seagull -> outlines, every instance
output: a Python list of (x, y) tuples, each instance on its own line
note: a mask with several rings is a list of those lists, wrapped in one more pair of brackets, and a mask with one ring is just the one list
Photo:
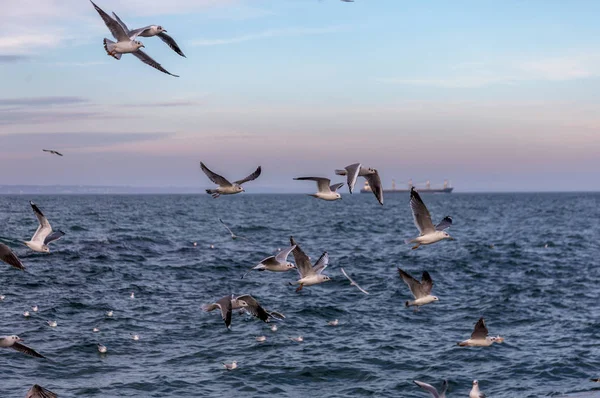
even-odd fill
[(296, 265), (297, 270), (300, 276), (300, 279), (293, 283), (290, 282), (291, 285), (298, 284), (299, 286), (296, 290), (297, 293), (305, 286), (309, 286), (325, 282), (331, 280), (329, 276), (322, 274), (328, 265), (329, 256), (327, 252), (324, 252), (313, 267), (309, 258), (296, 243), (293, 237), (290, 237), (290, 241), (291, 245), (296, 247), (292, 251)]
[(219, 220), (224, 226), (230, 234), (232, 238), (232, 239), (236, 240), (234, 239), (240, 238), (249, 241), (249, 239), (234, 234), (230, 228), (223, 222), (221, 218), (219, 218)]
[(29, 317), (30, 315), (29, 311), (24, 311), (23, 314), (24, 317)]
[(221, 312), (221, 314), (227, 328), (230, 329), (231, 324), (232, 310), (232, 303), (233, 295), (229, 295), (220, 299), (214, 303), (202, 306), (202, 310), (209, 312), (214, 310), (218, 308)]
[(259, 264), (252, 268), (243, 275), (242, 279), (249, 273), (253, 270), (263, 271), (282, 272), (288, 271), (297, 267), (294, 264), (287, 261), (289, 255), (297, 246), (293, 245), (285, 250), (279, 252), (277, 255), (268, 257), (262, 260)]
[(133, 340), (137, 341), (140, 340), (140, 336), (137, 334), (131, 334)]
[(0, 337), (0, 348), (12, 348), (27, 355), (40, 358), (45, 358), (44, 356), (38, 353), (34, 350), (20, 343), (25, 341), (19, 337), (15, 335), (10, 336), (4, 336)]
[(145, 27), (132, 30), (129, 30), (125, 23), (113, 12), (114, 19), (116, 20), (127, 33), (127, 34), (131, 40), (136, 40), (137, 36), (146, 37), (150, 37), (157, 36), (164, 42), (174, 51), (178, 54), (183, 57), (185, 56), (175, 41), (172, 37), (166, 34), (167, 30), (165, 30), (162, 26), (158, 25), (150, 25)]
[(472, 334), (470, 339), (457, 343), (460, 347), (467, 346), (491, 346), (494, 342), (501, 343), (505, 340), (501, 336), (493, 337), (488, 337), (488, 330), (485, 324), (484, 318), (483, 317), (478, 320), (475, 326)]
[(264, 336), (260, 336), (256, 337), (256, 341), (259, 342), (265, 342), (267, 338), (265, 337), (267, 336), (262, 335)]
[(213, 172), (209, 169), (201, 162), (200, 163), (201, 168), (211, 181), (220, 186), (216, 189), (207, 189), (206, 192), (216, 198), (222, 195), (227, 195), (240, 193), (245, 191), (241, 185), (247, 182), (252, 181), (259, 177), (261, 173), (261, 165), (251, 174), (245, 178), (231, 183), (223, 177)]
[(39, 308), (38, 305), (36, 305), (32, 306), (33, 313), (34, 312), (38, 312)]
[(111, 317), (113, 316), (113, 310), (110, 310), (106, 312), (106, 316)]
[(6, 297), (5, 295), (0, 295), (0, 301), (4, 300)]
[(428, 272), (424, 271), (420, 282), (398, 267), (399, 275), (408, 286), (416, 300), (412, 301), (405, 301), (405, 307), (415, 306), (415, 311), (417, 311), (420, 306), (428, 304), (432, 302), (439, 301), (439, 298), (430, 294), (433, 286), (433, 282)]
[(428, 245), (444, 239), (454, 240), (449, 234), (443, 231), (452, 225), (452, 219), (450, 216), (446, 216), (438, 225), (434, 226), (429, 212), (415, 188), (411, 187), (410, 196), (411, 194), (410, 204), (412, 211), (415, 225), (419, 229), (420, 235), (416, 238), (412, 239), (407, 239), (405, 243), (413, 243), (417, 244), (411, 249), (416, 249), (421, 245)]
[(377, 169), (362, 167), (361, 163), (356, 163), (346, 167), (342, 170), (335, 170), (335, 175), (347, 176), (347, 184), (350, 192), (352, 195), (356, 181), (359, 176), (364, 177), (367, 181), (378, 202), (383, 206), (383, 189)]
[(63, 156), (63, 154), (57, 151), (53, 150), (43, 149), (43, 152), (47, 152), (52, 154), (57, 155), (61, 157)]
[(66, 234), (60, 230), (53, 232), (52, 228), (47, 219), (37, 206), (30, 200), (30, 204), (40, 224), (30, 241), (24, 242), (24, 244), (34, 251), (48, 253), (50, 252), (48, 244), (60, 238)]
[(308, 195), (313, 197), (328, 201), (333, 201), (341, 199), (341, 195), (336, 191), (345, 184), (341, 183), (338, 183), (330, 186), (331, 181), (327, 178), (321, 177), (299, 177), (293, 179), (302, 181), (304, 180), (317, 181), (318, 193)]
[(146, 47), (139, 41), (131, 40), (123, 27), (100, 8), (92, 1), (90, 0), (94, 7), (101, 17), (113, 36), (117, 41), (116, 43), (104, 37), (104, 47), (108, 55), (120, 61), (122, 54), (131, 53), (143, 62), (162, 72), (175, 77), (179, 77), (179, 76), (172, 74), (165, 69), (157, 62), (139, 48)]
[(337, 319), (336, 319), (332, 321), (328, 321), (328, 325), (331, 326), (337, 326), (339, 324), (339, 320)]
[(483, 393), (479, 391), (478, 381), (476, 380), (473, 381), (473, 386), (470, 392), (469, 397), (470, 398), (486, 398), (486, 395)]
[(0, 260), (20, 270), (24, 270), (25, 268), (21, 261), (7, 245), (0, 243)]
[(302, 336), (297, 336), (299, 337), (290, 337), (290, 338), (292, 341), (300, 343), (304, 341)]
[(249, 295), (241, 295), (236, 297), (232, 294), (224, 297), (214, 303), (202, 306), (202, 310), (209, 312), (218, 308), (221, 312), (221, 314), (227, 328), (230, 329), (231, 323), (232, 311), (236, 309), (241, 309), (264, 322), (268, 323), (271, 319), (278, 318), (285, 318), (283, 315), (276, 312), (271, 312), (263, 308), (256, 299)]
[(134, 292), (131, 292), (130, 297), (130, 299), (134, 299), (135, 297)]
[(358, 285), (356, 282), (349, 277), (343, 268), (341, 268), (341, 270), (345, 277), (351, 282), (351, 286), (355, 286), (363, 293), (368, 295), (369, 293)]
[(59, 396), (58, 395), (49, 390), (46, 389), (36, 384), (31, 387), (31, 388), (27, 393), (26, 397), (24, 398), (56, 398)]
[(99, 343), (98, 342), (97, 347), (98, 351), (101, 353), (106, 353), (107, 351), (107, 347)]
[(425, 383), (415, 380), (413, 380), (414, 383), (421, 388), (427, 391), (435, 398), (446, 398), (446, 392), (448, 388), (448, 381), (446, 380), (443, 381), (442, 386), (441, 392), (439, 394), (436, 388), (429, 384)]
[(47, 321), (48, 325), (51, 327), (57, 327), (57, 322), (55, 321), (49, 321), (51, 320)]
[(270, 326), (270, 328), (272, 332), (276, 332), (278, 329), (277, 325), (275, 324), (274, 324)]
[(224, 368), (229, 371), (233, 370), (237, 368), (237, 361), (233, 361), (231, 364), (223, 363)]
[(95, 327), (94, 327), (92, 331), (95, 333), (99, 332), (101, 330), (99, 328)]

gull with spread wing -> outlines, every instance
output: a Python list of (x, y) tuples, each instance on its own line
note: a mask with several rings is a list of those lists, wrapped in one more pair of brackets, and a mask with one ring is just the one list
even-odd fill
[(335, 170), (336, 175), (347, 176), (347, 184), (350, 192), (352, 195), (358, 176), (364, 177), (367, 181), (371, 190), (380, 204), (383, 205), (383, 189), (377, 169), (362, 167), (361, 163), (356, 163), (346, 167), (342, 170)]
[(42, 387), (36, 384), (31, 387), (31, 388), (27, 393), (26, 397), (24, 398), (58, 398), (57, 394), (53, 393), (53, 392)]
[(454, 240), (448, 233), (443, 231), (452, 225), (452, 219), (450, 216), (446, 216), (438, 225), (434, 226), (429, 212), (417, 191), (412, 186), (410, 194), (411, 195), (410, 204), (412, 211), (415, 225), (420, 232), (419, 236), (413, 239), (407, 239), (405, 243), (416, 243), (411, 249), (416, 249), (421, 245), (428, 245), (444, 239)]
[(433, 282), (428, 272), (424, 271), (420, 282), (398, 267), (399, 275), (408, 286), (416, 300), (412, 301), (405, 301), (405, 307), (415, 306), (415, 311), (417, 311), (420, 306), (428, 304), (432, 302), (439, 301), (438, 297), (430, 295), (433, 286)]
[(252, 181), (259, 177), (261, 173), (261, 165), (251, 174), (245, 178), (241, 180), (235, 181), (233, 184), (223, 177), (215, 173), (209, 169), (200, 161), (200, 166), (203, 171), (213, 183), (217, 184), (219, 187), (215, 189), (207, 189), (206, 192), (216, 198), (222, 195), (226, 195), (237, 194), (245, 191), (241, 185), (247, 182)]
[(132, 30), (129, 30), (126, 24), (113, 12), (113, 15), (115, 19), (127, 33), (127, 34), (131, 40), (136, 40), (137, 37), (150, 37), (157, 36), (165, 43), (174, 51), (181, 56), (185, 57), (182, 51), (172, 37), (166, 34), (167, 30), (165, 30), (162, 26), (158, 25), (150, 25), (145, 27)]
[(488, 337), (488, 330), (485, 324), (484, 318), (482, 316), (475, 325), (475, 326), (470, 339), (457, 343), (460, 347), (469, 346), (491, 346), (494, 342), (501, 343), (505, 340), (501, 336), (492, 337)]
[(96, 10), (99, 14), (117, 42), (113, 42), (105, 37), (103, 41), (105, 49), (108, 55), (120, 61), (122, 54), (131, 53), (144, 63), (162, 72), (175, 77), (179, 77), (179, 76), (172, 74), (165, 69), (157, 62), (139, 48), (146, 47), (139, 41), (135, 40), (131, 40), (124, 28), (114, 19), (105, 12), (92, 1), (90, 0)]
[(40, 224), (30, 241), (24, 242), (32, 251), (49, 253), (50, 251), (48, 245), (52, 242), (61, 238), (65, 233), (59, 230), (60, 231), (53, 232), (52, 228), (47, 219), (37, 206), (30, 200), (30, 204)]
[(12, 348), (20, 352), (30, 356), (41, 358), (45, 358), (44, 356), (38, 353), (34, 350), (20, 343), (25, 341), (19, 337), (15, 335), (10, 336), (4, 336), (0, 337), (0, 348)]
[(233, 231), (225, 224), (221, 218), (219, 218), (219, 220), (227, 230), (230, 234), (232, 239), (234, 239), (234, 240), (239, 238), (250, 241), (246, 237), (239, 236), (233, 233)]
[(249, 273), (253, 270), (264, 271), (279, 272), (283, 272), (288, 271), (295, 268), (294, 264), (287, 261), (289, 254), (295, 249), (295, 245), (281, 251), (277, 254), (273, 256), (268, 257), (262, 260), (259, 264), (252, 268), (243, 275), (242, 279)]
[(333, 201), (341, 199), (341, 195), (336, 191), (345, 184), (339, 183), (331, 185), (329, 184), (331, 183), (330, 179), (321, 177), (299, 177), (293, 179), (302, 181), (305, 180), (315, 181), (317, 184), (318, 192), (314, 194), (309, 194), (309, 196), (328, 201)]
[(296, 265), (297, 270), (301, 278), (292, 284), (290, 281), (290, 285), (298, 284), (299, 286), (296, 290), (297, 293), (305, 286), (309, 286), (322, 283), (331, 280), (330, 277), (322, 273), (328, 265), (329, 257), (327, 252), (324, 252), (313, 267), (309, 258), (302, 250), (295, 241), (293, 237), (290, 237), (290, 241), (291, 245), (296, 247), (292, 251)]
[(351, 286), (355, 286), (363, 293), (368, 295), (369, 293), (358, 285), (355, 281), (351, 278), (347, 274), (343, 268), (341, 268), (341, 270), (345, 277), (351, 282)]
[(421, 388), (427, 391), (435, 398), (446, 398), (446, 392), (448, 388), (448, 381), (446, 380), (443, 381), (442, 386), (441, 392), (438, 393), (437, 389), (431, 385), (426, 383), (415, 380), (413, 380), (414, 383)]
[(244, 295), (236, 296), (232, 294), (219, 299), (216, 303), (201, 306), (203, 310), (209, 312), (219, 308), (221, 314), (227, 328), (230, 329), (232, 317), (232, 311), (236, 309), (241, 309), (247, 312), (253, 316), (267, 323), (272, 319), (277, 318), (281, 319), (286, 317), (279, 313), (264, 309), (256, 299), (249, 295)]
[(60, 156), (61, 158), (63, 155), (63, 154), (59, 152), (54, 150), (44, 149), (43, 148), (43, 152), (45, 152)]

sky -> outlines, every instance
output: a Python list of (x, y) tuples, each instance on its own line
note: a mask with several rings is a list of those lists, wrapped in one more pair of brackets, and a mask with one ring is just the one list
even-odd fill
[[(600, 29), (600, 2), (592, 0), (459, 0), (455, 1), (357, 0), (352, 4), (334, 0), (97, 0), (96, 4), (108, 13), (114, 11), (131, 27), (162, 24), (187, 56), (180, 57), (157, 38), (142, 38), (144, 51), (180, 78), (165, 75), (127, 54), (117, 61), (105, 53), (101, 40), (111, 34), (88, 0), (1, 0), (0, 23), (0, 185), (126, 185), (144, 187), (214, 187), (199, 169), (199, 161), (231, 180), (241, 179), (262, 164), (262, 177), (245, 186), (247, 192), (313, 192), (311, 183), (292, 181), (293, 177), (313, 175), (343, 181), (333, 171), (356, 162), (378, 169), (385, 187), (404, 184), (411, 178), (417, 185), (429, 180), (436, 186), (449, 179), (457, 192), (488, 191), (547, 191), (600, 190)], [(57, 149), (66, 155), (61, 158), (43, 153), (42, 148)]]

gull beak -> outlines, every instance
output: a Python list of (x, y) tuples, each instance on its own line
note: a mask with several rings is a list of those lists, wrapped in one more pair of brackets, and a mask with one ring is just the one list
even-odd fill
[(142, 46), (140, 47), (145, 48), (145, 45), (143, 44), (140, 45)]
[(166, 33), (168, 31), (164, 29), (162, 29), (164, 30), (162, 31)]

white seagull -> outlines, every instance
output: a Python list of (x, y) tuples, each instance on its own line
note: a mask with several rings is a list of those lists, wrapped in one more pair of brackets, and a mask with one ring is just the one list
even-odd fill
[(431, 385), (429, 384), (414, 380), (413, 382), (418, 386), (423, 389), (427, 391), (435, 398), (446, 398), (446, 392), (448, 388), (448, 381), (446, 380), (443, 381), (442, 386), (441, 392), (438, 393), (437, 389)]
[(486, 395), (482, 392), (480, 392), (478, 382), (479, 381), (475, 380), (473, 381), (473, 385), (469, 395), (469, 398), (486, 398)]
[(328, 321), (327, 324), (330, 326), (338, 326), (339, 322), (339, 321), (340, 320), (336, 319), (332, 321)]
[(39, 309), (38, 305), (35, 305), (31, 307), (33, 311), (34, 312), (38, 312), (39, 310)]
[(314, 194), (309, 194), (309, 196), (328, 201), (333, 201), (341, 199), (341, 195), (336, 191), (345, 184), (339, 183), (332, 185), (329, 184), (331, 183), (330, 179), (322, 177), (298, 177), (293, 180), (305, 181), (303, 180), (315, 181), (317, 184), (318, 192)]
[(343, 268), (341, 268), (341, 270), (345, 277), (351, 282), (351, 286), (355, 286), (363, 293), (368, 295), (369, 293), (358, 285), (354, 280), (349, 277)]
[(408, 286), (416, 300), (412, 301), (405, 301), (405, 307), (415, 306), (415, 312), (421, 306), (432, 302), (439, 301), (439, 298), (430, 294), (433, 286), (433, 282), (428, 272), (424, 271), (420, 282), (398, 267), (399, 275)]
[(172, 37), (166, 34), (167, 30), (165, 30), (162, 26), (158, 25), (150, 25), (145, 27), (132, 30), (129, 30), (125, 23), (113, 12), (113, 15), (115, 19), (127, 33), (131, 40), (135, 40), (138, 36), (145, 37), (150, 37), (157, 36), (164, 42), (174, 51), (181, 56), (185, 57), (182, 51)]
[(300, 343), (304, 341), (302, 336), (297, 336), (299, 337), (290, 337), (291, 340), (295, 342)]
[(250, 240), (244, 237), (240, 236), (239, 236), (233, 233), (233, 231), (223, 222), (221, 218), (219, 218), (220, 223), (225, 227), (230, 234), (232, 239), (235, 239), (233, 240), (240, 238), (248, 241)]
[(201, 306), (205, 312), (210, 312), (216, 309), (220, 310), (223, 319), (227, 328), (230, 329), (232, 316), (232, 311), (236, 309), (241, 309), (255, 317), (267, 323), (274, 318), (286, 318), (281, 314), (264, 309), (256, 299), (249, 295), (234, 296), (233, 294), (224, 297), (213, 303)]
[(231, 183), (223, 177), (213, 172), (209, 169), (200, 161), (200, 166), (203, 171), (213, 183), (217, 184), (219, 187), (215, 189), (207, 189), (206, 192), (216, 198), (222, 195), (228, 195), (240, 193), (245, 191), (241, 185), (247, 182), (252, 181), (259, 177), (261, 173), (261, 165), (251, 174), (245, 178)]
[(290, 285), (298, 284), (299, 286), (296, 290), (297, 293), (305, 286), (309, 286), (322, 283), (331, 280), (330, 277), (322, 273), (328, 265), (329, 257), (327, 252), (324, 252), (313, 267), (309, 258), (296, 243), (293, 237), (290, 237), (290, 244), (295, 247), (292, 252), (296, 265), (297, 270), (301, 278), (292, 284), (290, 281)]
[(356, 163), (346, 167), (342, 170), (335, 170), (335, 174), (338, 175), (347, 176), (347, 183), (350, 193), (353, 193), (354, 186), (359, 176), (364, 177), (367, 181), (371, 190), (380, 204), (383, 205), (383, 189), (377, 169), (362, 167), (361, 163)]
[(412, 211), (415, 225), (420, 232), (419, 236), (413, 239), (406, 239), (406, 244), (413, 243), (417, 244), (411, 248), (416, 249), (421, 245), (428, 245), (444, 239), (454, 240), (449, 234), (443, 231), (452, 225), (452, 219), (450, 216), (446, 216), (438, 225), (434, 226), (429, 212), (417, 191), (412, 186), (410, 194), (411, 195), (410, 204)]
[(0, 337), (0, 348), (12, 348), (27, 355), (40, 358), (45, 358), (44, 356), (38, 353), (34, 350), (20, 343), (25, 341), (19, 337), (15, 335), (10, 336), (4, 336)]
[(107, 351), (107, 347), (99, 343), (97, 344), (97, 348), (99, 352), (100, 353), (106, 353)]
[(108, 55), (120, 61), (122, 54), (131, 53), (144, 63), (162, 72), (178, 78), (179, 76), (172, 74), (165, 69), (157, 62), (139, 48), (146, 47), (140, 42), (135, 40), (131, 40), (124, 28), (116, 21), (90, 0), (94, 7), (101, 17), (113, 36), (117, 41), (116, 43), (104, 37), (104, 47)]
[(223, 363), (224, 368), (229, 371), (233, 370), (237, 368), (237, 361), (233, 361), (233, 362), (229, 364), (225, 363)]
[(25, 397), (26, 398), (56, 398), (59, 396), (58, 395), (49, 390), (46, 389), (36, 384), (30, 388), (30, 389)]
[(475, 326), (470, 339), (457, 343), (460, 347), (469, 346), (491, 346), (494, 342), (501, 343), (505, 340), (501, 336), (491, 337), (488, 336), (488, 330), (485, 324), (484, 318), (483, 317), (478, 320)]
[(0, 243), (0, 260), (20, 270), (24, 270), (25, 268), (21, 261), (7, 245)]
[(262, 335), (263, 336), (258, 336), (254, 339), (258, 342), (265, 342), (267, 340), (266, 336)]
[(243, 275), (242, 279), (249, 273), (253, 270), (263, 271), (280, 272), (284, 272), (296, 268), (294, 264), (287, 261), (289, 254), (294, 250), (296, 246), (294, 245), (286, 249), (273, 256), (268, 257), (262, 260), (259, 264), (252, 268)]
[(48, 325), (51, 327), (57, 327), (57, 321), (49, 321), (51, 320), (47, 321)]
[(24, 242), (32, 251), (49, 253), (50, 251), (48, 244), (60, 238), (66, 234), (60, 230), (53, 232), (53, 231), (51, 226), (47, 219), (37, 206), (30, 200), (30, 204), (40, 224), (30, 241)]

